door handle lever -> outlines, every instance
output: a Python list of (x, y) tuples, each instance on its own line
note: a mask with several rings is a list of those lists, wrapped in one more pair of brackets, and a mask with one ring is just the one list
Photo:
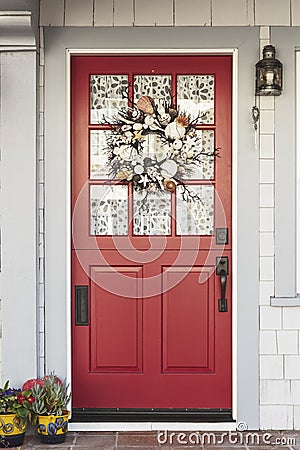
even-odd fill
[(218, 300), (218, 308), (219, 312), (227, 312), (228, 308), (227, 307), (226, 290), (227, 282), (227, 272), (223, 269), (221, 269), (219, 273), (220, 279), (221, 295), (221, 299)]
[(225, 270), (223, 268), (220, 272), (220, 276), (221, 292), (221, 298), (223, 301), (226, 297), (226, 292), (227, 278), (227, 274)]

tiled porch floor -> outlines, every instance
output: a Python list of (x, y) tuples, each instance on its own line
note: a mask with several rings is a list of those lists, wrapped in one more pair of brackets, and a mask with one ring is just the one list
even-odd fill
[[(55, 445), (46, 445), (40, 443), (38, 437), (34, 435), (26, 437), (22, 449), (33, 450), (85, 450), (89, 449), (106, 450), (127, 450), (132, 449), (138, 450), (163, 449), (167, 450), (176, 449), (178, 450), (183, 448), (207, 450), (247, 450), (253, 448), (265, 450), (269, 449), (286, 450), (300, 450), (300, 431), (266, 431), (254, 432), (248, 431), (244, 433), (240, 433), (237, 439), (234, 435), (221, 437), (221, 431), (215, 433), (215, 442), (213, 445), (212, 436), (209, 444), (207, 436), (205, 439), (204, 445), (193, 443), (195, 436), (194, 432), (189, 433), (185, 431), (183, 436), (179, 436), (179, 432), (174, 433), (173, 437), (169, 431), (168, 443), (158, 443), (157, 432), (68, 432), (65, 444)], [(246, 437), (250, 433), (255, 433), (254, 437)], [(185, 441), (185, 443), (180, 444), (180, 441)], [(206, 432), (198, 432), (202, 435)], [(266, 443), (265, 437), (268, 434)], [(242, 438), (245, 442), (240, 442)]]

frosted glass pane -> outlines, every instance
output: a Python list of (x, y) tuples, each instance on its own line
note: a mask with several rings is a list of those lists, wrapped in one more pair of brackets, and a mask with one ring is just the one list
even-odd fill
[(135, 103), (141, 96), (149, 96), (156, 100), (156, 103), (165, 102), (171, 102), (171, 75), (156, 75), (152, 76), (146, 75), (138, 75), (134, 77), (134, 99)]
[(145, 196), (145, 193), (134, 190), (134, 194), (133, 198), (134, 204), (134, 235), (169, 235), (171, 230), (170, 231), (171, 197), (170, 192), (150, 193)]
[(214, 153), (214, 130), (196, 130), (198, 144), (199, 164), (190, 166), (193, 168), (193, 173), (185, 178), (194, 180), (198, 179), (214, 179), (214, 167), (215, 159), (214, 155), (210, 156), (205, 156)]
[(101, 123), (106, 120), (103, 116), (111, 118), (116, 114), (121, 107), (125, 107), (129, 104), (127, 98), (123, 98), (122, 93), (128, 89), (128, 75), (90, 75), (90, 124), (96, 124)]
[(128, 189), (126, 185), (92, 185), (90, 189), (90, 235), (124, 235), (128, 234)]
[(177, 187), (176, 205), (176, 235), (212, 235), (214, 231), (214, 186), (194, 185), (189, 185), (188, 188), (199, 196), (202, 200), (183, 200), (181, 194), (184, 189), (180, 186)]
[(107, 164), (107, 154), (106, 150), (107, 144), (106, 138), (110, 132), (101, 130), (91, 130), (90, 133), (90, 179), (109, 179), (109, 168)]
[(199, 122), (200, 123), (210, 124), (214, 123), (214, 75), (187, 75), (181, 76), (181, 75), (177, 77), (177, 103), (179, 111), (184, 111), (189, 114), (195, 119), (198, 115), (206, 114)]

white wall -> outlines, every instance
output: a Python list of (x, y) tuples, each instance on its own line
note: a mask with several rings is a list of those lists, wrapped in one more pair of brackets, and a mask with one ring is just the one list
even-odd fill
[(12, 384), (19, 385), (26, 379), (36, 375), (36, 220), (36, 166), (35, 162), (36, 138), (36, 53), (32, 51), (0, 52), (1, 88), (1, 116), (0, 120), (1, 142), (1, 203), (2, 265), (2, 320), (3, 324), (2, 339), (2, 380), (10, 380)]
[(300, 300), (296, 285), (296, 125), (295, 121), (296, 105), (296, 88), (295, 51), (300, 45), (300, 33), (298, 28), (273, 27), (271, 31), (272, 43), (278, 48), (278, 56), (283, 63), (284, 73), (283, 94), (275, 100), (273, 108), (269, 108), (269, 117), (265, 117), (266, 122), (261, 124), (268, 131), (261, 144), (261, 157), (264, 165), (261, 182), (266, 183), (271, 190), (264, 200), (263, 208), (268, 212), (269, 218), (269, 228), (261, 244), (261, 257), (268, 258), (270, 262), (268, 271), (261, 271), (265, 278), (260, 282), (261, 290), (260, 301), (261, 357), (261, 428), (300, 428), (300, 350), (299, 346), (300, 316)]

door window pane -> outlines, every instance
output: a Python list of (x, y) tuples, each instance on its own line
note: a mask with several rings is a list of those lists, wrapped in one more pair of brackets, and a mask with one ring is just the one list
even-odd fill
[(171, 230), (170, 229), (171, 219), (170, 221), (171, 209), (171, 193), (163, 191), (158, 193), (153, 192), (145, 195), (145, 192), (134, 190), (133, 200), (134, 204), (134, 235), (169, 235)]
[(214, 75), (181, 75), (177, 77), (177, 104), (180, 111), (183, 111), (189, 114), (194, 118), (198, 116), (205, 115), (199, 121), (199, 123), (210, 124), (214, 123)]
[(126, 185), (92, 185), (90, 188), (90, 235), (124, 235), (128, 234), (128, 189)]
[(125, 93), (125, 98), (123, 97), (124, 91), (128, 89), (128, 75), (90, 75), (90, 124), (98, 124), (105, 121), (105, 116), (110, 118), (116, 114), (121, 107), (127, 106), (128, 102)]
[(152, 76), (148, 75), (138, 75), (134, 77), (134, 100), (136, 103), (138, 99), (143, 96), (150, 96), (158, 102), (156, 103), (165, 102), (171, 102), (171, 75), (156, 75)]
[(109, 179), (109, 168), (107, 164), (107, 151), (106, 153), (107, 143), (106, 138), (110, 132), (101, 130), (91, 130), (90, 133), (90, 179)]
[(191, 191), (199, 196), (201, 200), (193, 200), (191, 199), (183, 200), (182, 195), (183, 190), (182, 186), (177, 186), (176, 205), (176, 235), (212, 235), (214, 231), (214, 186), (194, 185), (189, 185), (188, 187)]
[[(196, 130), (197, 140), (198, 147), (197, 150), (199, 157), (199, 163), (192, 165), (193, 172), (188, 176), (183, 178), (194, 180), (199, 179), (214, 179), (214, 170), (215, 158), (213, 154), (214, 152), (214, 130)], [(213, 156), (206, 156), (210, 154)]]

